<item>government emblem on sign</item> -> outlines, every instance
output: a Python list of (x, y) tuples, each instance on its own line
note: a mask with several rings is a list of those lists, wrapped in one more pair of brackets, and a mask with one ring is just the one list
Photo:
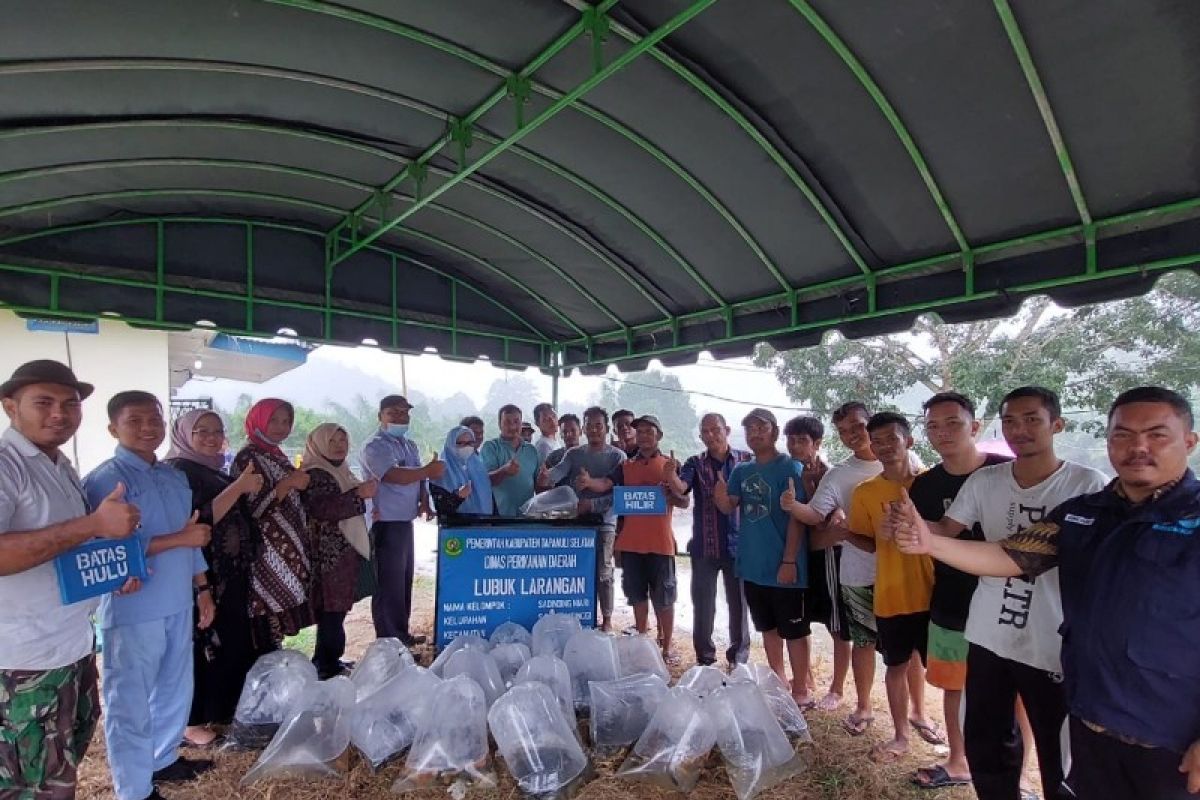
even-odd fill
[(447, 556), (452, 557), (460, 556), (463, 552), (463, 543), (460, 537), (450, 537), (445, 540), (444, 547), (444, 552)]

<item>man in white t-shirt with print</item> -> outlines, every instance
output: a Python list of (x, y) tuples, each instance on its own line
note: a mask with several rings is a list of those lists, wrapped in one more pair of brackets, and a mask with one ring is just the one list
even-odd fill
[[(839, 575), (848, 631), (852, 642), (851, 663), (857, 698), (856, 708), (845, 721), (845, 728), (853, 735), (862, 735), (873, 721), (871, 692), (875, 677), (877, 632), (873, 609), (873, 593), (876, 571), (874, 554), (865, 552), (855, 547), (842, 547), (839, 562)], [(882, 465), (872, 452), (866, 425), (871, 415), (864, 403), (854, 401), (843, 404), (832, 413), (832, 422), (843, 445), (854, 453), (825, 474), (808, 504), (796, 502), (794, 495), (781, 497), (781, 506), (794, 517), (807, 525), (822, 526), (833, 516), (844, 517), (854, 490), (860, 483), (881, 473)], [(836, 519), (827, 528), (814, 528), (809, 548), (820, 549), (842, 541), (844, 537), (843, 519)], [(910, 680), (925, 681), (918, 670)], [(912, 715), (923, 719), (923, 712)], [(910, 697), (919, 693), (910, 691)]]
[[(1045, 798), (1056, 797), (1064, 776), (1061, 735), (1068, 714), (1062, 685), (1061, 642), (1062, 605), (1057, 568), (1029, 582), (1019, 578), (982, 578), (973, 596), (965, 634), (970, 646), (966, 677), (964, 739), (974, 787), (980, 800), (1014, 800), (1019, 796), (1023, 745), (1016, 726), (1014, 706), (1020, 696), (1029, 716), (1037, 749)], [(1000, 406), (1002, 433), (1017, 460), (979, 469), (969, 477), (934, 532), (952, 537), (978, 523), (988, 541), (998, 541), (1040, 522), (1050, 510), (1072, 497), (1101, 490), (1107, 482), (1103, 472), (1060, 459), (1055, 455), (1053, 437), (1065, 428), (1058, 396), (1049, 389), (1027, 385), (1007, 393)]]

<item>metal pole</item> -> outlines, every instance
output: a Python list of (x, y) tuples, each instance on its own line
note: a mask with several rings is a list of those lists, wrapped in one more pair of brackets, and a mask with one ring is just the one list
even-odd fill
[(400, 355), (400, 369), (402, 389), (402, 394), (407, 398), (408, 393), (406, 375), (405, 356), (402, 352)]

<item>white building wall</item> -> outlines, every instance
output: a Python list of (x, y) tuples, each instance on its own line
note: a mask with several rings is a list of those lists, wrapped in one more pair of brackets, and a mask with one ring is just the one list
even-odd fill
[[(52, 359), (70, 364), (79, 380), (94, 384), (97, 390), (83, 405), (83, 422), (75, 438), (63, 448), (75, 463), (81, 476), (112, 455), (115, 441), (107, 429), (106, 402), (117, 392), (130, 389), (146, 390), (158, 396), (166, 411), (169, 401), (168, 333), (162, 331), (138, 330), (118, 321), (100, 319), (100, 334), (28, 331), (25, 320), (10, 312), (0, 310), (0, 380), (5, 381), (20, 364), (37, 359)], [(166, 443), (159, 451), (160, 456), (166, 453)]]

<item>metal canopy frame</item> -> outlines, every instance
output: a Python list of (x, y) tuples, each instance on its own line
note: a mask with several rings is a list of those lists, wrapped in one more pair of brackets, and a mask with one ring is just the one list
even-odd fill
[[(188, 296), (244, 305), (242, 324), (220, 326), (239, 335), (274, 334), (254, 323), (258, 306), (316, 314), (324, 322), (306, 338), (344, 343), (343, 322), (385, 326), (380, 346), (411, 351), (425, 334), (448, 357), (471, 358), (482, 341), (496, 363), (536, 365), (550, 372), (685, 358), (700, 351), (745, 352), (760, 340), (787, 347), (835, 327), (852, 336), (903, 328), (925, 311), (957, 318), (1010, 312), (1026, 295), (1043, 292), (1070, 303), (1146, 290), (1158, 272), (1200, 264), (1200, 181), (1190, 193), (1163, 196), (1147, 186), (1144, 201), (1093, 218), (1069, 144), (1073, 122), (1062, 125), (1025, 34), (1038, 26), (1038, 8), (1021, 0), (993, 0), (994, 12), (1076, 212), (1079, 224), (1049, 224), (984, 243), (969, 241), (939, 174), (941, 154), (921, 143), (902, 104), (884, 90), (878, 66), (896, 57), (853, 49), (844, 36), (847, 10), (818, 0), (762, 0), (790, 11), (826, 48), (863, 97), (848, 99), (901, 148), (909, 164), (895, 164), (896, 184), (927, 194), (956, 248), (931, 247), (899, 263), (886, 263), (854, 222), (864, 210), (849, 206), (840, 177), (831, 177), (826, 157), (756, 108), (756, 98), (725, 80), (686, 31), (718, 0), (533, 0), (574, 18), (517, 69), (421, 26), (323, 0), (259, 0), (260, 5), (338, 25), (337, 36), (361, 30), (392, 37), (491, 79), (481, 101), (464, 110), (351, 76), (308, 71), (281, 57), (253, 64), (224, 57), (176, 58), (155, 54), (45, 55), (0, 63), (0, 83), (80, 73), (105, 84), (107, 76), (152, 74), (277, 81), (384, 104), (443, 128), (432, 142), (395, 141), (264, 113), (259, 116), (163, 113), (96, 116), (12, 117), (0, 127), (0, 145), (52, 150), (57, 137), (219, 136), (251, 146), (256, 136), (279, 145), (282, 152), (245, 155), (129, 154), (35, 160), (0, 172), (0, 270), (23, 290), (0, 301), (16, 311), (86, 318), (108, 310), (63, 300), (64, 287), (90, 284), (151, 292), (155, 307), (122, 317), (137, 324), (173, 329), (195, 324), (166, 313), (167, 299)], [(812, 218), (807, 229), (833, 261), (810, 265), (805, 241), (783, 243), (720, 175), (645, 132), (636, 113), (599, 89), (640, 60), (639, 79), (678, 93), (680, 113), (737, 130), (737, 140), (720, 143), (761, 164), (758, 176), (796, 193)], [(724, 238), (723, 265), (680, 238), (680, 222), (638, 198), (603, 171), (544, 143), (557, 119), (611, 136), (664, 175), (683, 206), (706, 209), (720, 225), (692, 231)], [(174, 225), (243, 229), (246, 243), (240, 283), (177, 274), (165, 233)], [(291, 292), (255, 273), (255, 231), (286, 231), (321, 243), (324, 292)], [(130, 267), (121, 259), (63, 259), (99, 236), (122, 242), (150, 227), (156, 253), (153, 271)], [(360, 268), (366, 255), (390, 264), (391, 301), (365, 302), (338, 295), (339, 274)], [(397, 271), (403, 266), (436, 276), (448, 285), (448, 313), (423, 312), (408, 302)], [(490, 310), (486, 321), (460, 319), (458, 297)], [(331, 153), (326, 162), (282, 157), (291, 147)], [(357, 159), (355, 171), (388, 176), (375, 182), (352, 176), (345, 159)], [(1030, 259), (1046, 259), (1047, 269), (1030, 269)], [(352, 208), (332, 198), (357, 197)], [(205, 177), (193, 185), (179, 175)], [(485, 29), (500, 19), (477, 19)]]

